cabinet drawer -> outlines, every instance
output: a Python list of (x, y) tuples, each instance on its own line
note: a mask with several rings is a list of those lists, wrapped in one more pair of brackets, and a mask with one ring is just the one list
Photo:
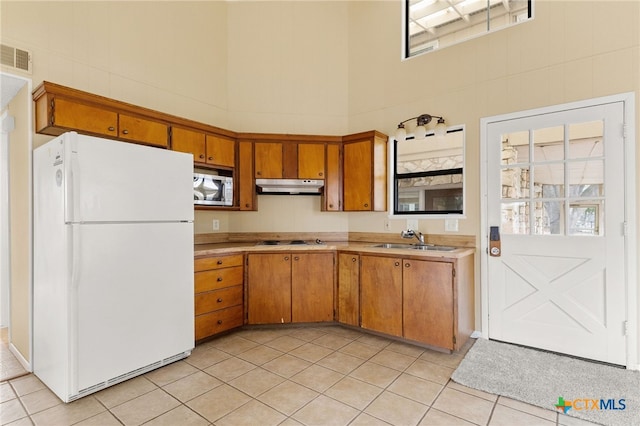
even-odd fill
[(225, 268), (230, 267), (237, 266), (241, 266), (243, 263), (243, 254), (238, 254), (236, 255), (214, 256), (210, 257), (202, 258), (195, 259), (194, 264), (194, 271), (197, 272), (215, 269)]
[(199, 315), (210, 312), (242, 304), (243, 300), (243, 286), (241, 285), (231, 287), (199, 294), (195, 294), (195, 315)]
[(195, 317), (195, 339), (199, 340), (233, 328), (243, 326), (243, 307), (240, 305), (206, 314), (200, 315)]
[(234, 267), (216, 270), (204, 271), (195, 273), (195, 293), (199, 293), (242, 284), (243, 282), (243, 267), (241, 266)]

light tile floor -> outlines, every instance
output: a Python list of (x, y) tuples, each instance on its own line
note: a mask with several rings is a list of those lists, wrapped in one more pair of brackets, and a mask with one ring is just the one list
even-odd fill
[(31, 425), (193, 425), (397, 425), (585, 425), (590, 424), (554, 412), (459, 385), (451, 381), (450, 377), (471, 344), (459, 353), (445, 354), (371, 335), (358, 330), (333, 326), (266, 328), (241, 330), (198, 346), (190, 357), (65, 405), (32, 374), (0, 383), (0, 425)]
[(2, 382), (26, 374), (27, 372), (10, 350), (9, 348), (8, 327), (0, 328), (0, 382)]

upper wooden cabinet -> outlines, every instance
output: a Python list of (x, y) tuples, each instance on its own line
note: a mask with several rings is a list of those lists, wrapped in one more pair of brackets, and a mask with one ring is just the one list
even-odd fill
[(116, 101), (50, 83), (44, 81), (34, 92), (34, 100), (36, 104), (36, 132), (56, 136), (68, 131), (77, 131), (84, 134), (116, 138), (132, 142), (167, 148), (169, 145), (169, 122), (152, 114), (145, 114), (145, 109), (129, 106), (129, 108), (118, 108)]
[(206, 135), (206, 163), (212, 165), (232, 168), (235, 167), (235, 159), (236, 143), (234, 139), (213, 135)]
[(252, 211), (257, 210), (255, 185), (254, 182), (254, 167), (253, 144), (251, 141), (241, 140), (238, 143), (238, 170), (236, 175), (239, 181), (235, 187), (238, 188), (238, 197), (240, 210), (247, 211)]
[(255, 172), (255, 177), (267, 179), (270, 178), (283, 178), (283, 154), (282, 143), (278, 142), (257, 142), (254, 144)]
[(202, 132), (192, 130), (174, 126), (172, 129), (172, 149), (178, 151), (192, 154), (195, 162), (205, 163), (206, 159), (206, 135)]
[(342, 168), (341, 155), (341, 146), (338, 144), (326, 144), (326, 162), (325, 183), (323, 195), (322, 209), (326, 211), (342, 211), (342, 177), (341, 172)]
[[(286, 135), (282, 135), (284, 140), (264, 140), (254, 139), (255, 178), (262, 179), (325, 179), (326, 174), (325, 165), (325, 141), (320, 137), (298, 136), (298, 138), (306, 138), (310, 141), (303, 140), (287, 139)], [(333, 137), (325, 137), (329, 140), (336, 139)]]
[(231, 168), (235, 167), (235, 147), (236, 143), (234, 139), (215, 135), (210, 135), (200, 131), (174, 126), (172, 129), (172, 149), (176, 151), (192, 153), (194, 158), (194, 162), (210, 166), (217, 166), (225, 168)]
[(381, 133), (374, 131), (345, 136), (343, 140), (343, 211), (385, 211), (387, 202), (387, 137)]
[(298, 178), (301, 179), (325, 179), (325, 145), (318, 143), (297, 143), (297, 150)]

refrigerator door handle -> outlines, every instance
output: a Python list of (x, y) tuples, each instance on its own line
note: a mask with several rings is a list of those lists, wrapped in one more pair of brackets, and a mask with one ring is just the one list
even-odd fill
[(79, 202), (78, 195), (80, 194), (78, 186), (80, 181), (80, 169), (76, 139), (78, 135), (72, 132), (65, 139), (64, 159), (65, 169), (65, 219), (66, 223), (75, 223), (80, 222), (78, 203)]

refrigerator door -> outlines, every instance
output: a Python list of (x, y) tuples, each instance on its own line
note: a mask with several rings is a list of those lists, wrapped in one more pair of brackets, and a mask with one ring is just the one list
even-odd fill
[(192, 183), (193, 165), (193, 155), (156, 148), (81, 135), (74, 132), (68, 132), (59, 137), (63, 147), (63, 152), (59, 160), (54, 159), (60, 155), (54, 155), (50, 162), (61, 161), (64, 169), (63, 178), (65, 190), (65, 223), (113, 222), (178, 221), (193, 221)]
[(194, 345), (193, 252), (193, 223), (128, 224), (77, 224), (69, 226), (73, 243), (71, 281), (69, 292), (70, 357), (72, 366), (70, 389), (72, 395), (107, 381), (186, 351), (191, 351)]

